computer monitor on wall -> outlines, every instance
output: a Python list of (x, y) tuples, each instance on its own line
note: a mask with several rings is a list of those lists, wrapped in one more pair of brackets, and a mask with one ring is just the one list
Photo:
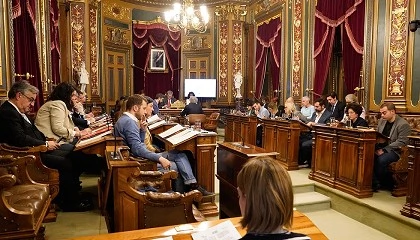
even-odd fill
[(189, 92), (194, 92), (195, 96), (199, 98), (216, 98), (217, 94), (217, 84), (216, 79), (185, 79), (184, 82), (184, 96), (187, 97)]

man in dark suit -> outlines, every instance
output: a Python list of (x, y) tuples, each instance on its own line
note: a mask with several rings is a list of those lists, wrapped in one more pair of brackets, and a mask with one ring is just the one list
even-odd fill
[(343, 119), (345, 111), (346, 104), (342, 102), (337, 99), (337, 95), (335, 92), (331, 92), (327, 97), (327, 100), (329, 104), (328, 110), (331, 112), (331, 117), (333, 117), (336, 119), (334, 120), (340, 121)]
[(38, 94), (39, 90), (24, 80), (14, 83), (8, 93), (9, 100), (4, 103), (0, 106), (0, 142), (19, 147), (29, 147), (43, 145), (47, 147), (48, 151), (40, 154), (42, 163), (48, 167), (59, 170), (60, 191), (57, 200), (64, 211), (84, 211), (92, 209), (92, 205), (89, 201), (81, 200), (78, 195), (79, 187), (79, 182), (78, 175), (73, 169), (72, 160), (67, 157), (72, 151), (74, 146), (67, 144), (60, 145), (53, 140), (47, 140), (43, 134), (37, 128), (28, 118), (25, 113), (28, 113), (34, 105), (35, 100)]
[(153, 110), (152, 114), (154, 115), (159, 113), (159, 105), (163, 102), (164, 96), (162, 93), (157, 93), (155, 99), (153, 101)]
[(163, 108), (170, 108), (172, 104), (177, 100), (175, 99), (177, 98), (173, 97), (173, 92), (170, 90), (168, 90), (165, 97), (162, 102), (161, 104)]
[(378, 120), (377, 131), (390, 138), (386, 144), (376, 144), (374, 163), (374, 171), (372, 185), (374, 191), (376, 191), (383, 185), (392, 185), (392, 179), (387, 175), (389, 164), (396, 161), (400, 158), (401, 151), (401, 147), (408, 144), (408, 137), (411, 133), (411, 127), (405, 119), (396, 114), (395, 104), (391, 103), (383, 103), (380, 107), (380, 111), (382, 118)]
[(198, 104), (198, 100), (197, 97), (193, 96), (191, 96), (190, 99), (190, 103), (187, 105), (185, 107), (181, 113), (180, 114), (181, 116), (185, 116), (191, 114), (203, 114), (203, 112), (202, 108), (200, 104)]
[[(312, 152), (312, 137), (313, 137), (312, 133), (303, 133), (300, 137), (299, 159), (298, 161), (300, 165), (305, 165), (307, 164), (309, 168), (311, 166)], [(317, 99), (314, 103), (315, 112), (313, 114), (310, 120), (307, 124), (308, 126), (312, 126), (316, 124), (324, 124), (328, 122), (331, 116), (331, 112), (326, 109), (326, 104), (324, 99)]]

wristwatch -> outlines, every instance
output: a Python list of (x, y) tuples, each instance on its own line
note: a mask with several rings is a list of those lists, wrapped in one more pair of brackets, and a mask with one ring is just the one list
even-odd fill
[(45, 144), (45, 145), (48, 149), (49, 146), (48, 141), (46, 141)]

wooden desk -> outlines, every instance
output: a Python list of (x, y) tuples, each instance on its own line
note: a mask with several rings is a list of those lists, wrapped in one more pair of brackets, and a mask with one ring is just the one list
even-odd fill
[(409, 136), (409, 142), (408, 149), (409, 147), (408, 170), (408, 190), (407, 194), (406, 201), (401, 211), (400, 211), (402, 215), (419, 220), (420, 220), (420, 136)]
[(229, 114), (226, 115), (225, 137), (225, 141), (230, 142), (240, 142), (242, 141), (241, 137), (243, 137), (243, 141), (248, 144), (255, 145), (256, 143), (257, 118), (255, 117), (244, 116)]
[(374, 158), (374, 154), (376, 139), (376, 131), (344, 128), (338, 127), (321, 126), (313, 125), (314, 140), (312, 154), (312, 169), (309, 175), (309, 178), (348, 193), (358, 198), (372, 197), (372, 179)]
[(287, 170), (295, 170), (299, 169), (298, 165), (299, 149), (299, 141), (300, 133), (304, 131), (308, 131), (311, 129), (303, 123), (296, 120), (286, 120), (262, 119), (263, 127), (264, 131), (263, 140), (263, 148), (269, 151), (275, 151), (279, 153), (276, 157), (283, 165)]
[[(230, 220), (242, 236), (246, 234), (246, 230), (241, 227), (239, 223), (241, 219), (240, 217), (236, 217), (236, 218), (199, 222), (191, 224), (195, 230), (178, 232), (173, 228), (176, 226), (170, 226), (123, 232), (93, 236), (73, 238), (75, 240), (127, 240), (150, 239), (172, 236), (174, 240), (192, 240), (191, 234), (194, 232), (207, 230), (209, 228), (225, 221)], [(313, 240), (323, 240), (327, 238), (306, 216), (299, 212), (295, 211), (294, 213), (292, 231), (308, 235)]]
[(237, 185), (237, 175), (243, 166), (250, 158), (258, 156), (270, 156), (274, 157), (279, 153), (266, 151), (265, 149), (247, 144), (245, 144), (251, 148), (241, 148), (229, 142), (218, 144), (217, 153), (217, 172), (216, 176), (219, 180), (220, 191), (219, 198), (220, 213), (219, 216), (221, 218), (242, 216), (241, 215), (238, 202)]
[[(216, 140), (217, 134), (214, 132), (208, 132), (206, 133), (202, 133), (178, 145), (174, 146), (168, 141), (166, 139), (156, 136), (165, 143), (165, 149), (168, 151), (174, 149), (182, 151), (188, 150), (192, 153), (194, 158), (197, 161), (191, 165), (195, 166), (196, 172), (196, 176), (198, 183), (204, 187), (209, 191), (214, 192), (214, 175), (215, 177), (214, 163), (216, 144)], [(218, 210), (215, 202), (215, 198), (213, 197), (211, 198), (203, 198), (202, 202), (199, 204), (198, 209), (206, 216), (214, 216), (218, 214)]]
[(93, 141), (86, 144), (80, 145), (75, 144), (77, 145), (76, 146), (74, 150), (75, 151), (81, 150), (83, 152), (87, 154), (98, 154), (104, 157), (106, 146), (122, 145), (122, 138), (120, 137), (115, 138), (111, 135), (107, 135), (96, 139)]
[(151, 134), (158, 134), (163, 132), (169, 129), (175, 125), (177, 124), (175, 123), (166, 123), (158, 127), (151, 130), (150, 131)]
[[(176, 117), (180, 115), (180, 114), (183, 109), (159, 109), (159, 114), (164, 115), (170, 115), (172, 117)], [(209, 108), (203, 108), (203, 113), (208, 117), (214, 112), (219, 112), (220, 110), (221, 109)]]

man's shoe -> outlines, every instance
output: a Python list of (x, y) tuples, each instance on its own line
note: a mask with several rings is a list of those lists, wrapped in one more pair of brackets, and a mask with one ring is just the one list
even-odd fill
[(215, 193), (207, 191), (206, 189), (200, 186), (199, 186), (195, 189), (202, 193), (203, 197), (208, 197), (215, 196)]

